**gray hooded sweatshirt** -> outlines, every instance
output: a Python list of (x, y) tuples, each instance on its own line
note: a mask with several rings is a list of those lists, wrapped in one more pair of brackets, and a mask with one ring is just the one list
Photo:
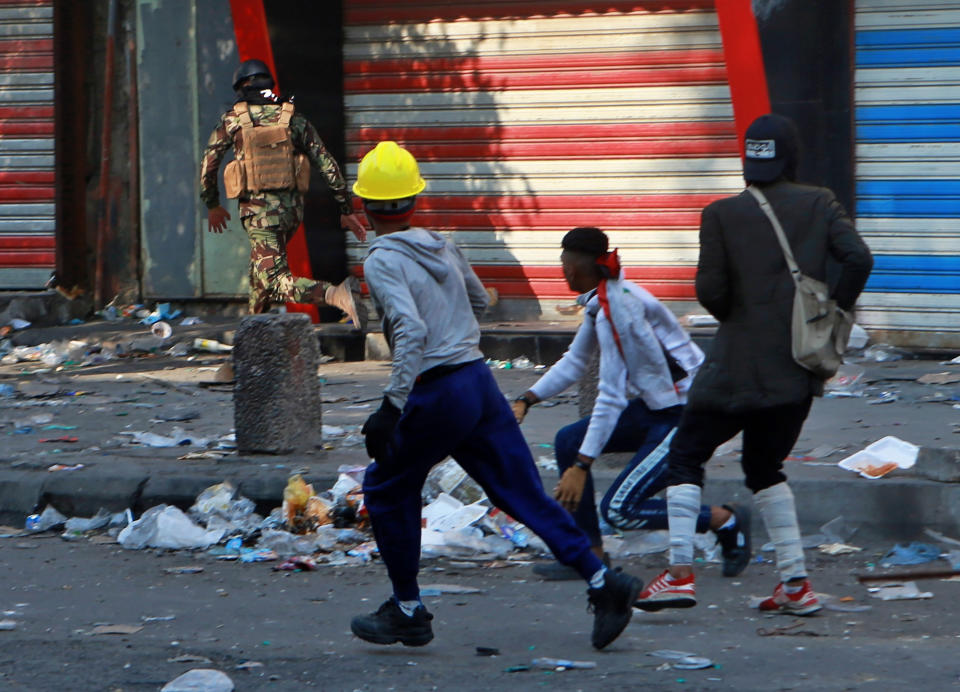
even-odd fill
[(413, 228), (377, 237), (370, 245), (364, 264), (365, 279), (378, 312), (382, 316), (384, 332), (392, 351), (392, 374), (385, 394), (393, 404), (402, 410), (418, 375), (436, 366), (459, 364), (482, 358), (479, 346), (480, 331), (477, 318), (487, 307), (488, 297), (481, 283), (456, 245), (435, 232), (419, 228)]

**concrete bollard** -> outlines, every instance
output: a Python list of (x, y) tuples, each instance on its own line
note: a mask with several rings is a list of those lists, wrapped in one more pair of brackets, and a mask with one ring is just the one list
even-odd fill
[(311, 450), (320, 444), (322, 436), (320, 383), (317, 375), (319, 348), (309, 317), (302, 313), (254, 315), (243, 319), (236, 333), (233, 354), (236, 382), (234, 396), (236, 441), (240, 453), (268, 453), (277, 454)]

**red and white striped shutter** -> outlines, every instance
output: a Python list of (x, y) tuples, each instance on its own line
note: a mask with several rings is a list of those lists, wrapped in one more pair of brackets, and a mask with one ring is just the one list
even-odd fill
[(42, 288), (55, 266), (54, 141), (53, 0), (1, 0), (0, 5), (0, 289)]
[[(646, 2), (556, 0), (451, 2), (447, 0), (347, 0), (344, 53), (349, 176), (354, 180), (358, 161), (378, 140), (394, 139), (415, 153), (428, 186), (419, 206), (416, 225), (451, 233), (485, 284), (499, 289), (506, 319), (558, 318), (557, 306), (570, 305), (572, 297), (559, 266), (560, 239), (574, 226), (591, 225), (605, 229), (627, 267), (627, 275), (682, 312), (695, 311), (693, 281), (698, 252), (699, 212), (705, 204), (743, 189), (732, 109), (714, 3), (697, 0)], [(363, 248), (354, 245), (351, 260), (360, 262)]]

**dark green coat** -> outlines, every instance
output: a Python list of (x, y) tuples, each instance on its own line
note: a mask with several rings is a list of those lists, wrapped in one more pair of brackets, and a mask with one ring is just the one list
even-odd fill
[[(712, 203), (701, 212), (700, 252), (696, 282), (697, 300), (721, 322), (714, 341), (690, 391), (688, 407), (701, 410), (718, 410), (734, 413), (800, 402), (812, 395), (822, 395), (823, 381), (794, 362), (791, 353), (791, 322), (794, 286), (773, 228), (753, 197), (745, 190), (741, 194)], [(844, 309), (852, 308), (872, 269), (872, 256), (832, 191), (823, 188), (780, 181), (762, 187), (783, 227), (802, 273), (826, 281), (829, 261), (837, 262), (837, 271), (830, 270), (832, 295)]]

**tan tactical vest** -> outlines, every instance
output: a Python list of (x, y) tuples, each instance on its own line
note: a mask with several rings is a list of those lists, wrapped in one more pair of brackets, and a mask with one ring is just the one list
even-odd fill
[(241, 158), (230, 162), (224, 170), (224, 181), (228, 198), (235, 198), (247, 193), (254, 193), (267, 190), (298, 190), (305, 193), (309, 187), (310, 164), (306, 155), (294, 149), (289, 123), (294, 112), (293, 103), (283, 102), (278, 124), (266, 125), (254, 125), (247, 102), (239, 102), (233, 107), (240, 121), (243, 146)]

